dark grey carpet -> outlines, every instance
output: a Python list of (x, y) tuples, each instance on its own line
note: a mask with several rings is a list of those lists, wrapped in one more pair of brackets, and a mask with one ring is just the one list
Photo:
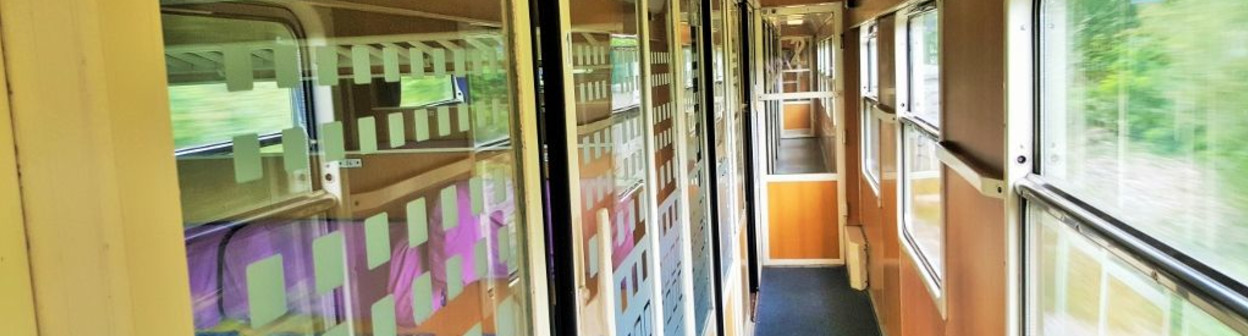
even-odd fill
[(767, 267), (763, 268), (758, 313), (757, 336), (784, 335), (816, 335), (879, 336), (879, 328), (867, 293), (854, 290), (849, 285), (845, 267), (809, 268), (791, 268)]

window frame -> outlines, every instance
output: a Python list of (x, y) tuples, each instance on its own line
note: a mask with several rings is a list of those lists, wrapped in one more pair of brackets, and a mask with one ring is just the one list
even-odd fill
[[(939, 15), (939, 4), (935, 0), (923, 2), (905, 9), (900, 15), (902, 19), (897, 21), (896, 32), (904, 32), (905, 38), (896, 39), (897, 50), (901, 57), (896, 57), (897, 69), (903, 69), (897, 72), (897, 100), (900, 106), (901, 118), (907, 118), (925, 131), (936, 135), (938, 140), (940, 140), (943, 118), (943, 110), (938, 107), (937, 112), (940, 122), (934, 123), (919, 116), (914, 110), (914, 85), (912, 80), (914, 76), (914, 70), (911, 49), (912, 38), (910, 31), (911, 23), (916, 19), (931, 14), (937, 15), (937, 34), (941, 31), (943, 25)], [(939, 77), (938, 88), (943, 96), (943, 77)], [(943, 58), (938, 57), (937, 66), (943, 65)]]
[[(880, 103), (871, 97), (863, 97), (862, 102), (860, 128), (862, 142), (860, 146), (859, 154), (861, 171), (869, 186), (877, 198), (881, 195), (880, 188), (880, 183), (882, 175), (881, 150), (881, 134), (880, 130), (884, 122), (877, 116)], [(870, 161), (875, 161), (874, 167), (866, 163)]]
[(878, 22), (873, 21), (863, 26), (861, 30), (860, 57), (860, 78), (862, 78), (861, 93), (861, 97), (872, 98), (877, 102), (879, 99), (879, 61), (878, 57), (879, 53)]
[(899, 134), (901, 138), (898, 162), (899, 168), (899, 181), (897, 185), (898, 205), (898, 227), (899, 237), (906, 255), (915, 263), (916, 268), (922, 276), (926, 288), (941, 312), (942, 318), (947, 317), (944, 291), (947, 277), (947, 238), (945, 214), (944, 210), (945, 200), (943, 193), (947, 175), (944, 171), (944, 163), (938, 163), (938, 171), (941, 182), (941, 199), (940, 203), (942, 208), (940, 223), (941, 228), (940, 261), (939, 267), (933, 266), (932, 259), (919, 244), (914, 235), (908, 228), (912, 216), (909, 212), (909, 202), (911, 190), (909, 182), (909, 157), (905, 151), (909, 146), (909, 135), (913, 133), (932, 141), (937, 151), (940, 146), (940, 140), (937, 134), (932, 133), (914, 120), (908, 119), (901, 119), (901, 125)]
[[(878, 67), (879, 63), (878, 56), (878, 22), (873, 21), (864, 25), (860, 30), (860, 46), (859, 69), (861, 85), (860, 131), (859, 158), (861, 171), (871, 190), (877, 198), (881, 195), (880, 184), (883, 170), (880, 155), (882, 142), (880, 141), (882, 122), (877, 115), (880, 104), (878, 91), (879, 75)], [(870, 160), (875, 162), (874, 168), (867, 164)]]
[[(912, 110), (913, 64), (911, 57), (911, 22), (915, 19), (934, 13), (939, 16), (939, 3), (935, 1), (924, 1), (902, 9), (898, 15), (895, 31), (903, 35), (895, 40), (896, 60), (897, 70), (897, 99), (900, 104), (898, 121), (900, 125), (898, 135), (897, 148), (899, 181), (896, 185), (899, 205), (897, 211), (899, 237), (906, 255), (915, 263), (916, 269), (921, 274), (926, 289), (935, 302), (943, 319), (948, 317), (945, 291), (947, 276), (947, 223), (943, 209), (946, 203), (943, 193), (948, 176), (944, 171), (944, 162), (939, 164), (942, 198), (940, 260), (939, 270), (933, 267), (931, 259), (918, 244), (908, 226), (910, 220), (909, 207), (909, 152), (911, 131), (934, 142), (938, 152), (944, 137), (939, 126), (921, 118)], [(938, 89), (943, 93), (943, 77), (938, 82)], [(938, 35), (943, 25), (939, 20), (936, 28)], [(939, 108), (937, 112), (943, 121), (943, 108)], [(938, 56), (938, 67), (943, 63)]]
[(1043, 84), (1040, 74), (1044, 64), (1040, 56), (1043, 51), (1041, 30), (1042, 2), (1067, 0), (1007, 0), (1007, 26), (1022, 28), (1009, 30), (1006, 40), (1007, 146), (1010, 161), (1006, 170), (1007, 198), (1008, 268), (1010, 272), (1008, 301), (1009, 331), (1011, 335), (1033, 334), (1038, 327), (1035, 323), (1039, 301), (1034, 291), (1035, 259), (1039, 254), (1030, 211), (1045, 211), (1057, 218), (1076, 233), (1100, 245), (1130, 266), (1130, 270), (1150, 278), (1168, 293), (1187, 301), (1237, 332), (1248, 333), (1248, 279), (1237, 281), (1107, 213), (1047, 182), (1041, 170), (1041, 139), (1043, 120), (1040, 97)]

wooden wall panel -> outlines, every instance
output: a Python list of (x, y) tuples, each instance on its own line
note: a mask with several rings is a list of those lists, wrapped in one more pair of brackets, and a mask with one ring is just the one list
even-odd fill
[[(991, 0), (944, 1), (941, 14), (942, 66), (944, 117), (944, 140), (957, 150), (963, 151), (972, 164), (984, 167), (992, 174), (1002, 174), (1006, 163), (1004, 83), (1005, 79), (1004, 40), (1004, 2)], [(947, 279), (949, 316), (947, 335), (1003, 335), (1006, 331), (1006, 298), (1007, 269), (1005, 263), (1006, 246), (1004, 202), (986, 198), (955, 174), (947, 170), (945, 174)]]
[(837, 192), (837, 181), (817, 181), (783, 182), (773, 181), (767, 183), (769, 199), (768, 250), (770, 259), (840, 259), (840, 240), (837, 222), (838, 207)]
[[(850, 223), (863, 226), (870, 247), (869, 270), (870, 291), (882, 329), (889, 335), (921, 336), (932, 335), (1003, 335), (1006, 331), (1006, 244), (1003, 201), (983, 197), (956, 174), (947, 171), (945, 180), (946, 262), (946, 303), (948, 320), (943, 319), (913, 262), (901, 252), (897, 224), (897, 199), (895, 181), (885, 177), (878, 197), (861, 177), (848, 178)], [(1004, 37), (1003, 4), (997, 0), (944, 1), (942, 11), (942, 96), (944, 119), (943, 136), (949, 146), (966, 153), (972, 164), (982, 165), (995, 174), (1000, 173), (1006, 165), (1004, 141)], [(891, 16), (879, 16), (895, 7), (899, 1), (885, 0), (877, 1), (865, 0), (861, 7), (848, 11), (846, 25), (851, 26), (880, 17), (881, 103), (896, 107), (894, 73), (903, 69), (893, 69), (893, 39), (905, 37), (895, 33)], [(857, 174), (861, 169), (858, 158), (860, 150), (858, 72), (858, 39), (857, 28), (846, 33), (844, 62), (848, 134), (846, 174)], [(894, 145), (884, 140), (881, 152), (881, 159), (895, 160)], [(882, 136), (895, 140), (896, 134), (882, 132)], [(896, 162), (881, 162), (886, 168)]]
[(1006, 277), (1005, 210), (1003, 201), (982, 196), (976, 189), (949, 169), (945, 169), (946, 183), (945, 189), (946, 209), (946, 253), (947, 303), (952, 313), (948, 326), (948, 335), (1004, 335), (1006, 331)]
[[(945, 322), (926, 288), (921, 275), (913, 261), (907, 258), (901, 258), (900, 273), (900, 308), (901, 312), (900, 317), (902, 319), (901, 330), (901, 336), (976, 335), (980, 334), (960, 334), (946, 333)], [(984, 334), (986, 336), (1001, 334)]]
[(943, 127), (945, 140), (967, 153), (967, 157), (998, 175), (1005, 171), (1005, 145), (1004, 75), (1005, 69), (1004, 54), (1004, 2), (993, 0), (965, 0), (944, 2), (941, 14), (943, 28), (941, 34), (943, 96), (942, 101), (944, 110)]
[(907, 0), (858, 0), (861, 4), (857, 7), (846, 11), (845, 21), (846, 27), (856, 26), (862, 23), (887, 13), (896, 8)]
[(889, 110), (895, 111), (897, 106), (896, 101), (897, 84), (896, 75), (896, 48), (895, 43), (896, 37), (895, 33), (896, 29), (896, 16), (891, 14), (878, 18), (878, 27), (877, 32), (878, 40), (878, 66), (880, 74), (879, 83), (879, 101), (881, 105), (887, 106)]
[[(878, 321), (886, 335), (899, 335), (902, 321), (900, 314), (900, 282), (898, 270), (900, 251), (897, 226), (897, 185), (895, 179), (886, 177), (881, 182), (881, 192), (879, 204), (865, 203), (863, 209), (863, 226), (870, 248), (868, 252), (870, 262), (868, 269), (869, 292), (875, 305)], [(874, 195), (862, 195), (864, 202), (874, 202)], [(873, 193), (869, 188), (863, 188), (865, 193)]]
[(811, 104), (807, 103), (805, 104), (783, 104), (784, 110), (784, 130), (804, 130), (812, 128), (811, 121), (812, 117), (811, 112)]

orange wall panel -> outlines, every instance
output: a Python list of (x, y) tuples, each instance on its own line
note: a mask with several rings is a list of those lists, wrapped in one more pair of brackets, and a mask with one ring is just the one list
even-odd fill
[[(900, 308), (901, 312), (900, 317), (903, 321), (901, 325), (901, 336), (929, 336), (946, 335), (945, 322), (935, 304), (923, 281), (922, 275), (918, 273), (917, 265), (907, 257), (901, 258), (900, 273), (900, 289), (901, 303)], [(999, 334), (983, 334), (986, 336)], [(947, 334), (951, 335), (965, 335), (963, 334)], [(969, 335), (980, 335), (978, 334), (964, 334)]]
[[(884, 178), (878, 196), (861, 176), (858, 155), (860, 149), (858, 73), (858, 29), (851, 29), (845, 35), (845, 121), (848, 127), (846, 180), (851, 225), (862, 225), (870, 248), (868, 278), (871, 294), (883, 330), (889, 335), (921, 336), (932, 335), (1004, 335), (1006, 330), (1008, 306), (1004, 299), (1007, 293), (1006, 247), (1004, 202), (984, 196), (954, 173), (946, 170), (944, 184), (946, 239), (945, 243), (946, 271), (944, 287), (948, 320), (943, 319), (914, 264), (900, 249), (895, 181)], [(1000, 174), (1006, 167), (1004, 91), (1004, 2), (985, 0), (942, 2), (941, 11), (943, 140), (946, 146), (964, 153), (971, 164), (986, 167), (990, 174)], [(895, 106), (893, 75), (902, 69), (893, 69), (893, 40), (906, 38), (894, 28), (891, 11), (901, 0), (866, 1), (846, 14), (847, 27), (878, 18), (880, 23), (881, 100), (884, 105)], [(880, 156), (886, 173), (895, 162), (894, 144), (883, 140)], [(882, 139), (895, 139), (896, 133), (882, 132)]]
[(945, 195), (948, 206), (946, 210), (946, 286), (948, 306), (956, 308), (957, 317), (950, 320), (948, 326), (948, 335), (1004, 335), (1006, 331), (1006, 253), (1004, 216), (1004, 201), (983, 196), (979, 191), (949, 169), (945, 169), (946, 182)]
[(806, 130), (811, 128), (811, 104), (784, 104), (784, 130)]
[(837, 216), (838, 212), (837, 181), (820, 181), (778, 182), (768, 182), (769, 213), (768, 232), (768, 251), (770, 259), (840, 259), (840, 243)]

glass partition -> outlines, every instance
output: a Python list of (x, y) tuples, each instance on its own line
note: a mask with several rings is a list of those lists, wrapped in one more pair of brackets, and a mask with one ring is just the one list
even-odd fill
[(686, 151), (681, 131), (683, 122), (680, 95), (684, 94), (682, 82), (676, 81), (680, 69), (678, 44), (681, 37), (681, 26), (671, 0), (650, 2), (649, 31), (649, 50), (650, 112), (654, 138), (653, 166), (657, 199), (657, 224), (660, 247), (661, 294), (663, 318), (661, 322), (664, 335), (685, 335), (686, 321), (693, 317), (686, 314), (684, 299), (694, 293), (687, 293), (684, 285), (690, 275), (685, 269), (685, 257), (689, 253), (684, 244), (688, 238), (687, 223), (681, 214), (689, 201), (680, 194), (687, 186), (682, 185), (680, 175), (685, 175), (680, 158)]
[(531, 326), (526, 229), (523, 213), (537, 206), (520, 200), (526, 187), (519, 178), (521, 158), (533, 158), (518, 146), (515, 67), (530, 65), (514, 63), (509, 1), (471, 0), (467, 2), (374, 0), (351, 2), (300, 1), (266, 2), (164, 0), (162, 4), (165, 53), (178, 170), (195, 329), (200, 335), (529, 335)]
[(581, 315), (578, 319), (581, 334), (651, 334), (658, 324), (653, 320), (657, 310), (654, 254), (659, 250), (652, 244), (651, 181), (648, 174), (654, 160), (647, 148), (652, 132), (648, 106), (643, 106), (642, 71), (641, 55), (647, 40), (642, 36), (641, 3), (621, 0), (611, 0), (602, 2), (569, 1), (571, 67), (575, 100), (569, 110), (575, 129), (568, 132), (576, 137), (579, 176), (572, 187), (580, 189), (581, 200), (579, 238), (575, 246), (582, 257), (577, 269), (581, 274)]
[(690, 267), (692, 273), (695, 335), (704, 335), (710, 326), (713, 312), (717, 304), (713, 286), (711, 239), (709, 211), (709, 179), (707, 175), (713, 173), (708, 167), (710, 158), (706, 149), (705, 96), (706, 90), (704, 76), (708, 67), (703, 62), (702, 53), (707, 52), (701, 33), (704, 26), (701, 16), (701, 0), (679, 0), (680, 35), (682, 39), (679, 44), (682, 53), (683, 87), (681, 115), (685, 129), (681, 139), (687, 149), (686, 160), (682, 169), (687, 171), (686, 201), (689, 206), (690, 244), (693, 263)]

